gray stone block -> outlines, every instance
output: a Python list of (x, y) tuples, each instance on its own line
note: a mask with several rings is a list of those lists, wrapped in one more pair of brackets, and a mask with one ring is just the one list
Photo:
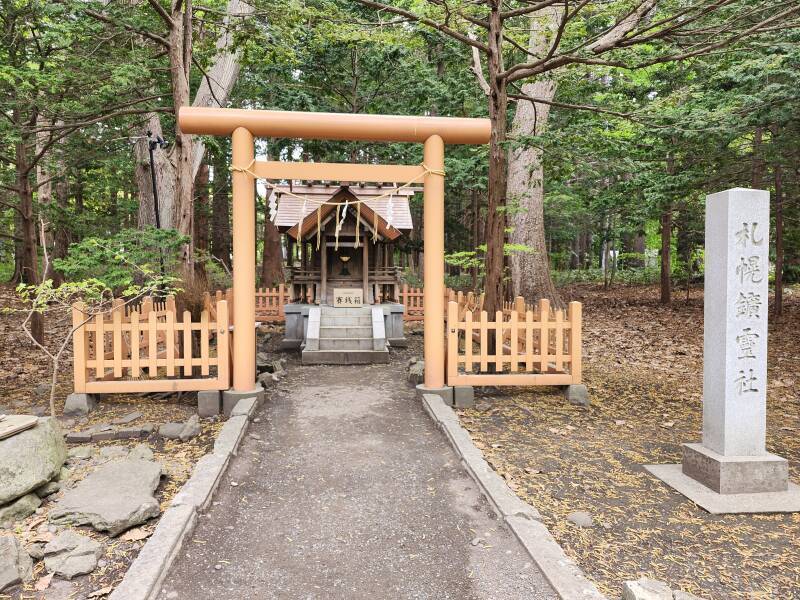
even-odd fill
[(768, 453), (758, 456), (723, 456), (700, 444), (683, 444), (682, 472), (720, 494), (733, 494), (771, 492), (780, 492), (788, 490), (788, 461), (781, 457)]
[(231, 417), (240, 416), (252, 417), (258, 405), (256, 397), (246, 398), (239, 400), (235, 407), (231, 412)]
[(192, 505), (198, 510), (205, 510), (208, 506), (228, 463), (228, 455), (207, 454), (197, 462), (191, 477), (175, 496), (172, 501), (172, 506), (183, 505)]
[(263, 401), (264, 393), (264, 389), (260, 383), (256, 383), (253, 390), (243, 392), (230, 389), (222, 392), (222, 406), (223, 412), (226, 417), (230, 417), (231, 413), (239, 401), (245, 398), (256, 398), (257, 405)]
[(115, 434), (115, 439), (137, 439), (141, 437), (142, 433), (140, 428), (124, 428), (116, 431)]
[(220, 391), (216, 390), (206, 390), (204, 391), (199, 391), (197, 395), (198, 409), (198, 413), (200, 417), (212, 417), (220, 414), (222, 404)]
[(86, 415), (96, 408), (96, 396), (92, 394), (78, 393), (72, 393), (67, 396), (63, 411), (64, 416), (81, 416)]
[(473, 386), (453, 386), (454, 406), (457, 408), (471, 408), (474, 404), (474, 390)]
[(422, 398), (426, 394), (431, 394), (436, 395), (442, 398), (446, 405), (452, 407), (454, 401), (453, 388), (448, 386), (440, 388), (429, 388), (424, 386), (424, 384), (420, 384), (416, 386), (418, 398)]
[(131, 423), (139, 418), (143, 416), (141, 412), (134, 411), (112, 421), (112, 424), (117, 425), (127, 425)]
[(246, 416), (236, 416), (231, 418), (224, 424), (217, 437), (214, 444), (213, 453), (220, 456), (226, 457), (235, 453), (247, 427), (248, 419)]
[(660, 581), (646, 578), (642, 578), (638, 580), (624, 582), (622, 596), (624, 600), (673, 600), (672, 589), (666, 584)]
[(112, 430), (108, 430), (106, 431), (94, 432), (91, 437), (92, 441), (105, 441), (109, 440), (116, 439), (116, 431)]
[(564, 390), (565, 397), (570, 404), (584, 406), (590, 406), (590, 401), (588, 391), (585, 385), (581, 384), (574, 385), (567, 385)]

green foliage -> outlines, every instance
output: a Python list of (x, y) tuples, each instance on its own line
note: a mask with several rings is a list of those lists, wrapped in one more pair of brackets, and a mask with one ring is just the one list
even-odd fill
[(189, 240), (174, 230), (149, 228), (142, 230), (125, 229), (114, 235), (106, 238), (90, 237), (70, 246), (66, 259), (54, 261), (54, 266), (70, 281), (98, 281), (116, 294), (129, 295), (131, 290), (141, 283), (143, 278), (154, 279), (161, 272), (163, 263), (164, 278), (178, 280), (181, 267), (181, 248)]

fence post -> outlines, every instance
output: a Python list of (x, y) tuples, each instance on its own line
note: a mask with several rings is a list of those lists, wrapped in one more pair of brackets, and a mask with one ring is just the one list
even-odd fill
[(521, 296), (517, 296), (514, 302), (514, 306), (513, 310), (519, 315), (525, 315), (525, 299)]
[(458, 345), (459, 327), (458, 304), (452, 301), (448, 303), (448, 309), (446, 325), (447, 331), (447, 348), (445, 356), (446, 364), (446, 380), (445, 385), (451, 385), (452, 380), (458, 373)]
[(217, 371), (219, 388), (224, 390), (230, 388), (230, 365), (231, 359), (229, 353), (229, 320), (228, 305), (226, 301), (221, 300), (216, 303), (216, 311), (217, 319), (215, 324), (217, 331)]
[(84, 313), (85, 307), (84, 303), (75, 303), (72, 307), (73, 348), (73, 364), (74, 392), (79, 393), (85, 393), (86, 389), (86, 375), (87, 341), (88, 333), (85, 326), (86, 317)]
[(278, 305), (278, 309), (277, 313), (279, 317), (279, 320), (285, 320), (284, 305), (284, 301), (285, 287), (283, 283), (280, 283), (279, 286)]
[(543, 374), (547, 372), (548, 368), (549, 342), (549, 328), (550, 304), (548, 299), (542, 298), (539, 303), (540, 323), (540, 370)]
[(572, 377), (572, 383), (576, 385), (581, 383), (582, 379), (582, 303), (574, 301), (569, 303), (568, 313), (570, 324), (570, 348), (569, 348), (571, 360), (570, 365), (570, 373)]

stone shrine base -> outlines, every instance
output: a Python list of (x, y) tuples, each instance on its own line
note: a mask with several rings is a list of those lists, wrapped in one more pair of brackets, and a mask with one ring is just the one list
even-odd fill
[(683, 473), (720, 494), (732, 494), (775, 492), (788, 491), (788, 461), (780, 456), (768, 453), (756, 456), (724, 456), (698, 443), (683, 444), (683, 454), (682, 469)]
[(726, 493), (722, 494), (715, 491), (684, 473), (684, 467), (680, 464), (667, 464), (665, 465), (644, 465), (645, 469), (665, 483), (711, 514), (773, 513), (800, 512), (800, 487), (787, 481), (788, 489), (782, 491), (747, 493)]

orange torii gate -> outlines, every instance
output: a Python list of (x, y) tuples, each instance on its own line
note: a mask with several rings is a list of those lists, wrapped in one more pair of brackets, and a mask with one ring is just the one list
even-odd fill
[[(379, 183), (388, 181), (403, 182), (421, 179), (424, 187), (424, 349), (425, 371), (423, 390), (442, 393), (445, 389), (444, 250), (444, 144), (484, 144), (489, 142), (491, 128), (489, 119), (293, 112), (199, 107), (184, 107), (179, 110), (178, 122), (182, 132), (189, 134), (230, 135), (232, 140), (233, 290), (234, 299), (233, 316), (236, 327), (233, 343), (233, 394), (256, 393), (255, 328), (256, 236), (254, 179), (330, 180)], [(382, 165), (335, 163), (309, 163), (255, 160), (254, 137), (292, 138), (382, 142), (412, 142), (424, 144), (422, 165)]]

